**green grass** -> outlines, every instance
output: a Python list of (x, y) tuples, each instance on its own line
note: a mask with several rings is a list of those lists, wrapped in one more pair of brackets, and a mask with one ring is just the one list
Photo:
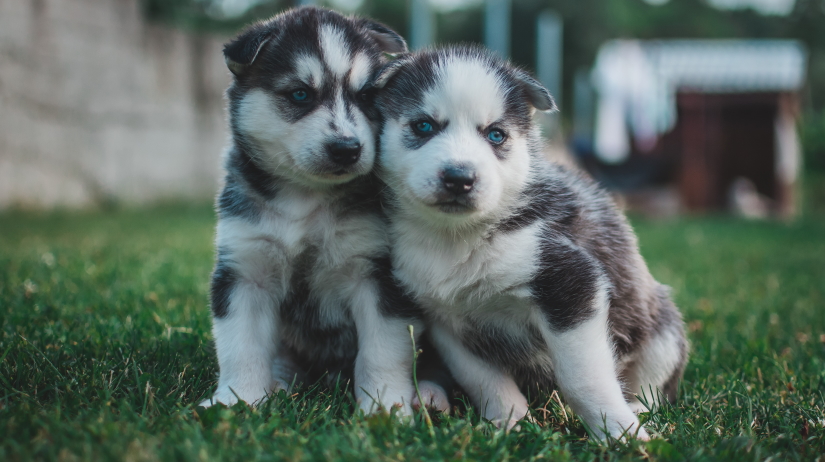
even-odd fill
[(211, 269), (214, 216), (209, 208), (167, 207), (133, 211), (41, 214), (9, 212), (0, 215), (0, 460), (254, 460), (739, 460), (815, 460), (825, 448), (825, 217), (810, 216), (793, 224), (745, 222), (722, 218), (688, 219), (671, 222), (635, 221), (643, 252), (656, 278), (670, 285), (688, 323), (692, 352), (678, 403), (642, 417), (661, 438), (648, 443), (598, 445), (588, 440), (581, 424), (554, 400), (535, 413), (538, 424), (525, 424), (520, 432), (500, 432), (471, 413), (437, 419), (431, 435), (421, 419), (405, 424), (383, 416), (366, 418), (354, 413), (352, 400), (344, 389), (314, 388), (286, 396), (283, 392), (258, 410), (241, 405), (198, 410), (193, 406), (212, 392), (216, 373), (207, 305), (208, 277)]

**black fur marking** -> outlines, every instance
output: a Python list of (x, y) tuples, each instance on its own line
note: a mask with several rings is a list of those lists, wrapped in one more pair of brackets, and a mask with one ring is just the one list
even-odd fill
[(420, 306), (402, 286), (400, 282), (395, 278), (392, 272), (392, 263), (389, 256), (385, 256), (380, 258), (373, 260), (374, 266), (373, 279), (376, 280), (379, 294), (379, 308), (382, 314), (391, 317), (416, 319), (420, 319), (423, 315)]
[(370, 32), (374, 39), (378, 42), (382, 49), (384, 51), (388, 53), (402, 53), (407, 51), (407, 45), (405, 41), (401, 36), (391, 29), (380, 23), (367, 19), (363, 19), (362, 23)]
[(261, 210), (258, 204), (246, 194), (241, 185), (231, 175), (227, 175), (224, 187), (218, 199), (218, 212), (221, 219), (233, 217), (238, 217), (243, 218), (249, 221), (257, 221), (260, 216)]
[(274, 28), (268, 27), (264, 24), (256, 24), (232, 41), (226, 44), (223, 51), (229, 68), (236, 76), (242, 76), (245, 72), (249, 65), (253, 63), (261, 49), (270, 38), (276, 31)]
[(418, 381), (429, 381), (438, 385), (446, 392), (448, 397), (452, 396), (458, 385), (441, 357), (426, 333), (418, 339), (416, 347), (420, 352), (418, 358), (416, 374)]
[(349, 317), (349, 307), (338, 307), (334, 310), (347, 314), (347, 322), (331, 326), (324, 318), (317, 299), (313, 296), (309, 283), (309, 278), (317, 257), (317, 249), (308, 249), (299, 256), (292, 276), (288, 293), (280, 307), (281, 320), (284, 324), (283, 332), (285, 341), (295, 352), (301, 361), (300, 365), (310, 371), (321, 373), (327, 370), (340, 370), (349, 369), (354, 362), (357, 351), (357, 334), (354, 322)]
[(419, 104), (424, 94), (436, 84), (436, 59), (424, 60), (416, 60), (417, 55), (413, 55), (410, 61), (410, 65), (394, 65), (390, 63), (385, 68), (389, 69), (396, 68), (396, 72), (387, 82), (382, 91), (378, 91), (377, 104), (381, 111), (387, 118), (398, 119), (403, 114), (410, 118), (414, 117), (420, 111)]
[(236, 169), (243, 178), (249, 187), (262, 197), (268, 200), (274, 198), (277, 192), (277, 181), (275, 177), (264, 170), (256, 163), (246, 150), (242, 149), (236, 149), (230, 156), (230, 170)]
[(582, 250), (560, 240), (551, 232), (543, 238), (541, 246), (540, 268), (530, 284), (535, 302), (545, 314), (550, 325), (558, 331), (565, 331), (591, 317), (596, 311), (590, 304), (596, 294), (601, 273), (596, 262)]
[(489, 324), (483, 325), (467, 322), (467, 327), (462, 334), (461, 339), (464, 346), (472, 353), (491, 362), (506, 371), (510, 371), (519, 366), (529, 363), (539, 354), (547, 349), (546, 345), (539, 331), (533, 325), (528, 325), (525, 331), (515, 336), (509, 334), (497, 326)]
[(557, 111), (557, 106), (552, 96), (544, 86), (526, 72), (522, 71), (518, 71), (514, 74), (521, 84), (520, 87), (526, 97), (535, 108), (542, 111)]
[(288, 123), (294, 123), (303, 118), (311, 114), (320, 107), (329, 105), (331, 100), (324, 94), (315, 95), (315, 99), (309, 103), (297, 104), (290, 100), (288, 96), (280, 94), (274, 98), (279, 112)]
[(219, 249), (216, 264), (213, 272), (210, 291), (211, 299), (211, 309), (214, 317), (220, 319), (228, 315), (229, 306), (231, 293), (237, 281), (238, 277), (234, 270), (229, 266), (229, 262), (224, 251)]
[[(480, 325), (469, 323), (461, 336), (462, 344), (475, 355), (493, 364), (514, 378), (523, 392), (529, 396), (534, 397), (542, 392), (554, 389), (554, 379), (550, 366), (546, 343), (537, 327), (531, 324), (526, 325), (523, 331), (514, 336), (493, 325)], [(548, 362), (542, 364), (541, 358)]]
[(577, 212), (576, 205), (576, 198), (572, 191), (557, 184), (545, 180), (532, 182), (521, 192), (524, 204), (507, 218), (496, 225), (496, 232), (512, 232), (531, 225), (539, 220), (549, 220), (556, 229), (568, 227), (575, 219)]
[(411, 132), (404, 133), (402, 141), (405, 148), (409, 150), (416, 150), (422, 147), (434, 137), (432, 136), (429, 137), (419, 136)]

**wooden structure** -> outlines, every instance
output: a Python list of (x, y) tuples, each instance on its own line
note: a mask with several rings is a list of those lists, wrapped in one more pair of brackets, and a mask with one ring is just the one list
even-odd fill
[[(678, 210), (692, 213), (730, 211), (750, 216), (791, 217), (795, 212), (795, 193), (801, 155), (795, 126), (798, 115), (798, 93), (804, 81), (806, 55), (800, 44), (790, 41), (665, 41), (661, 42), (638, 42), (650, 80), (666, 90), (646, 100), (646, 109), (667, 99), (649, 119), (656, 121), (665, 119), (664, 127), (653, 145), (640, 148), (640, 143), (631, 140), (627, 155), (619, 162), (606, 162), (595, 153), (579, 152), (586, 168), (607, 185), (631, 194), (641, 191), (653, 194), (665, 187), (678, 192)], [(637, 92), (623, 96), (626, 101), (638, 96)]]

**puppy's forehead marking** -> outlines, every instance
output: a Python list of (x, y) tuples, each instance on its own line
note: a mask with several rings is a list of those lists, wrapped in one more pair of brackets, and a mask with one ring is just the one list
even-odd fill
[(351, 62), (350, 61), (351, 55), (347, 47), (347, 42), (343, 31), (329, 24), (324, 24), (320, 29), (319, 36), (320, 44), (324, 59), (328, 69), (338, 77), (344, 77), (350, 69)]
[(358, 91), (365, 85), (371, 74), (371, 61), (367, 55), (363, 53), (358, 53), (353, 60), (352, 64), (352, 68), (350, 72), (349, 82), (350, 88), (354, 91)]
[(296, 74), (299, 79), (317, 88), (323, 85), (323, 76), (324, 72), (323, 65), (317, 57), (310, 55), (301, 55), (296, 59), (295, 64)]
[(505, 97), (501, 81), (496, 72), (477, 60), (453, 58), (439, 66), (437, 84), (425, 93), (424, 97), (425, 107), (432, 110), (438, 117), (485, 126), (503, 117), (505, 113)]

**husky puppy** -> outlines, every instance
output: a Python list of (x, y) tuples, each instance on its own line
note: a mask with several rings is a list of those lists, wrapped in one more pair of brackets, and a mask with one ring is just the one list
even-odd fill
[(356, 399), (366, 412), (401, 404), (407, 414), (413, 397), (411, 340), (407, 327), (410, 323), (423, 330), (414, 304), (397, 287), (390, 273), (388, 238), (378, 202), (378, 184), (370, 174), (375, 156), (376, 117), (368, 88), (370, 79), (385, 61), (384, 54), (407, 51), (405, 41), (391, 29), (367, 19), (349, 18), (323, 8), (295, 9), (252, 26), (224, 47), (225, 60), (235, 79), (227, 92), (232, 140), (225, 162), (225, 185), (218, 198), (217, 259), (210, 286), (213, 329), (220, 372), (217, 390), (203, 405), (243, 401), (257, 404), (270, 393), (287, 388), (296, 376), (313, 380), (325, 372), (353, 374)]
[(607, 195), (589, 180), (547, 161), (542, 154), (539, 131), (531, 119), (535, 110), (552, 111), (556, 105), (547, 90), (527, 74), (481, 50), (467, 47), (431, 51), (406, 57), (388, 65), (376, 78), (377, 104), (384, 117), (380, 138), (378, 173), (386, 183), (393, 243), (392, 260), (395, 275), (424, 307), (432, 339), (458, 383), (486, 418), (509, 428), (529, 412), (526, 395), (558, 386), (570, 405), (599, 436), (620, 437), (625, 432), (648, 438), (634, 412), (644, 409), (636, 394), (655, 402), (658, 392), (673, 401), (686, 359), (687, 347), (681, 316), (669, 297), (668, 289), (654, 280), (640, 254), (633, 231)]

